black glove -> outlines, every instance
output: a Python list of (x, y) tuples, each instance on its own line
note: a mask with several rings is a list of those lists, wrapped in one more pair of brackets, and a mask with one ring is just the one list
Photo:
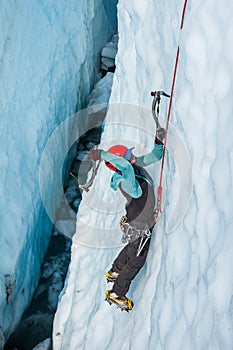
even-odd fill
[(155, 143), (155, 144), (159, 145), (163, 145), (163, 141), (162, 143), (156, 136), (154, 141)]
[(164, 128), (160, 127), (156, 130), (155, 143), (158, 144), (163, 144), (163, 140), (164, 140), (166, 134), (166, 130)]
[(89, 155), (89, 159), (93, 161), (97, 161), (101, 159), (101, 154), (102, 150), (100, 149), (92, 149), (91, 151), (90, 149)]

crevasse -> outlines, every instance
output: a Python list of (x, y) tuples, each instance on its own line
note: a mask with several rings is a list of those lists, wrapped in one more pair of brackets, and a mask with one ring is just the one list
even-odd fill
[[(1, 109), (0, 130), (1, 134), (0, 143), (1, 170), (0, 175), (1, 238), (0, 291), (0, 349), (14, 328), (31, 297), (38, 281), (40, 265), (51, 235), (51, 225), (41, 200), (39, 188), (39, 170), (42, 152), (50, 136), (60, 123), (86, 104), (88, 96), (97, 78), (100, 50), (115, 31), (116, 27), (116, 0), (109, 6), (108, 2), (100, 0), (91, 0), (85, 3), (76, 1), (49, 3), (45, 1), (24, 1), (23, 3), (2, 0), (0, 12), (2, 20), (0, 26), (0, 99)], [(50, 166), (55, 168), (56, 173), (61, 171), (56, 166), (60, 150), (58, 142), (52, 155)], [(48, 176), (46, 185), (48, 195), (53, 183), (53, 178)], [(50, 198), (51, 202), (56, 202), (59, 198)]]

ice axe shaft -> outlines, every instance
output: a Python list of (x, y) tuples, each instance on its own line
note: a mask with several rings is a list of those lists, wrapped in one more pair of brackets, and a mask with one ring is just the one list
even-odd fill
[(152, 107), (152, 112), (154, 120), (156, 124), (156, 129), (159, 129), (160, 127), (159, 120), (158, 122), (159, 112), (159, 106), (161, 98), (161, 96), (164, 96), (170, 98), (170, 95), (169, 95), (163, 91), (152, 91), (151, 94), (151, 96), (155, 97), (153, 98)]

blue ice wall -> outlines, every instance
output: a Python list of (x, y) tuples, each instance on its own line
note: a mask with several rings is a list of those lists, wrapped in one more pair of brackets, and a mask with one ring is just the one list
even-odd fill
[[(0, 123), (0, 226), (1, 230), (0, 237), (0, 347), (19, 319), (33, 292), (38, 280), (40, 265), (50, 237), (51, 224), (44, 210), (40, 195), (38, 175), (42, 152), (50, 136), (59, 124), (79, 109), (84, 106), (91, 89), (98, 78), (98, 66), (100, 50), (116, 30), (116, 1), (92, 0), (85, 1), (69, 0), (48, 1), (44, 0), (26, 0), (22, 1), (2, 0), (0, 10), (0, 104), (1, 108)], [(54, 151), (54, 160), (59, 156), (59, 146)], [(50, 177), (47, 180), (48, 190), (54, 179)]]

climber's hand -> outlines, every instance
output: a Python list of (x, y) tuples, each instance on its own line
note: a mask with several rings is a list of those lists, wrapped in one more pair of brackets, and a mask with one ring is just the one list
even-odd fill
[(166, 130), (162, 127), (161, 127), (157, 129), (156, 132), (156, 136), (162, 143), (164, 139), (166, 134)]
[(92, 149), (91, 151), (90, 149), (89, 155), (89, 159), (93, 161), (97, 161), (101, 159), (101, 154), (102, 150), (100, 149)]

